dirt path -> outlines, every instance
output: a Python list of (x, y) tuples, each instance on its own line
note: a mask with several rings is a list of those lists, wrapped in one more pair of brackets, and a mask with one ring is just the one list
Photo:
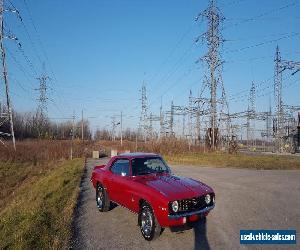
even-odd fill
[[(82, 181), (80, 197), (74, 222), (74, 235), (72, 244), (75, 249), (246, 249), (291, 249), (291, 246), (265, 245), (252, 246), (239, 245), (239, 229), (296, 229), (299, 237), (300, 227), (300, 171), (296, 170), (283, 171), (269, 170), (256, 170), (215, 168), (191, 166), (172, 166), (173, 172), (179, 175), (188, 176), (202, 181), (213, 187), (216, 193), (216, 207), (209, 215), (206, 221), (199, 221), (193, 229), (177, 232), (172, 232), (167, 228), (156, 241), (148, 242), (143, 239), (137, 224), (137, 216), (126, 209), (118, 206), (106, 213), (98, 212), (95, 201), (95, 192), (90, 181), (91, 171), (94, 165), (106, 163), (108, 159), (88, 160), (86, 171)], [(296, 247), (299, 249), (299, 239)]]

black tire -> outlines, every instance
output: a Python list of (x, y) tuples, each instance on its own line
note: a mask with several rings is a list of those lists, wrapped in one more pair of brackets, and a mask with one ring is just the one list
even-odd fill
[(147, 203), (143, 203), (140, 209), (138, 220), (141, 232), (143, 237), (148, 241), (154, 240), (159, 237), (162, 231), (162, 229), (155, 216), (153, 210), (149, 204)]
[(109, 211), (110, 206), (110, 202), (109, 197), (105, 188), (99, 183), (98, 183), (96, 187), (96, 203), (97, 207), (100, 212), (105, 212)]

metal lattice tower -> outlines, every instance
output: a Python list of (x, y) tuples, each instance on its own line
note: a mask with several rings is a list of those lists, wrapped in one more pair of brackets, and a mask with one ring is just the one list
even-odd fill
[(37, 100), (38, 102), (38, 108), (37, 110), (39, 114), (43, 117), (46, 117), (47, 115), (47, 80), (51, 78), (44, 73), (39, 77), (36, 79), (39, 80), (39, 88), (35, 89), (38, 91), (39, 91), (39, 96)]
[[(38, 104), (36, 117), (37, 119), (37, 128), (39, 136), (40, 137), (43, 135), (41, 134), (45, 125), (47, 117), (47, 99), (48, 101), (47, 92), (47, 80), (51, 78), (44, 73), (39, 77), (36, 79), (39, 80), (39, 88), (35, 89), (35, 90), (39, 91), (39, 97), (37, 98)], [(45, 72), (45, 66), (43, 64), (44, 72)]]
[(248, 109), (247, 120), (247, 146), (254, 146), (255, 132), (255, 127), (256, 109), (255, 103), (256, 95), (256, 88), (254, 82), (252, 82), (251, 88), (250, 88)]
[[(193, 116), (192, 112), (190, 112), (188, 114), (188, 132), (189, 144), (191, 144), (193, 140)], [(190, 111), (193, 109), (193, 101), (192, 92), (190, 89), (189, 97), (189, 101), (188, 106)]]
[(174, 134), (174, 105), (172, 100), (171, 105), (170, 118), (170, 122), (169, 126), (170, 130), (170, 136), (173, 136)]
[[(10, 97), (9, 88), (8, 76), (6, 62), (6, 56), (4, 44), (4, 37), (5, 39), (4, 32), (4, 19), (3, 15), (5, 10), (4, 7), (4, 1), (0, 0), (0, 44), (1, 54), (2, 72), (5, 86), (6, 104), (6, 108), (7, 110), (5, 114), (2, 113), (1, 116), (3, 116), (1, 120), (0, 121), (0, 126), (6, 122), (8, 121), (10, 124), (10, 133), (4, 133), (0, 131), (0, 135), (3, 135), (11, 137), (12, 139), (14, 149), (16, 150), (15, 140), (14, 129), (13, 121), (12, 108)], [(0, 141), (3, 145), (4, 143), (1, 139)], [(9, 10), (12, 11), (14, 10)]]
[(207, 85), (210, 90), (210, 131), (210, 146), (212, 150), (216, 150), (217, 139), (219, 131), (217, 122), (218, 120), (218, 113), (217, 104), (218, 100), (217, 95), (217, 90), (219, 86), (223, 89), (222, 75), (221, 74), (223, 61), (221, 60), (220, 49), (224, 40), (223, 39), (221, 33), (221, 25), (224, 20), (225, 19), (217, 6), (215, 0), (210, 0), (208, 8), (202, 12), (197, 16), (196, 21), (201, 17), (207, 21), (208, 27), (207, 31), (202, 35), (200, 36), (206, 43), (208, 47), (208, 51), (200, 60), (205, 62), (207, 65), (209, 73), (206, 78), (207, 78)]
[(281, 61), (281, 57), (278, 45), (276, 48), (276, 52), (274, 62), (275, 62), (274, 83), (274, 87), (275, 107), (275, 117), (276, 115), (275, 122), (275, 141), (276, 145), (275, 146), (277, 151), (282, 151), (283, 143), (284, 128), (283, 127), (284, 123), (283, 119), (283, 112), (282, 91), (282, 80)]
[(196, 105), (197, 105), (196, 108), (196, 115), (195, 113), (196, 117), (196, 144), (199, 144), (200, 146), (201, 129), (200, 114), (200, 102), (197, 102)]
[(159, 115), (160, 121), (160, 136), (161, 138), (166, 136), (165, 123), (163, 110), (162, 105), (161, 103), (160, 110), (160, 117)]
[(141, 111), (140, 120), (139, 129), (141, 132), (145, 141), (147, 140), (148, 132), (149, 128), (148, 123), (148, 105), (147, 100), (146, 87), (144, 83), (143, 84), (141, 90), (141, 100), (140, 98), (141, 104)]
[(283, 83), (282, 79), (282, 75), (283, 71), (288, 70), (293, 70), (292, 75), (293, 75), (300, 71), (300, 62), (290, 61), (286, 60), (282, 60), (278, 45), (276, 51), (274, 62), (275, 62), (274, 79), (274, 87), (275, 109), (275, 117), (274, 121), (275, 133), (275, 148), (277, 152), (282, 152), (284, 147), (284, 141), (286, 136), (285, 125), (286, 120), (284, 108), (284, 104), (282, 94)]

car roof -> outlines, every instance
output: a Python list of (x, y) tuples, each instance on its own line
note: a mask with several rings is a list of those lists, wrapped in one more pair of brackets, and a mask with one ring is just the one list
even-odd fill
[(120, 157), (135, 158), (152, 157), (150, 156), (155, 157), (161, 157), (160, 155), (153, 153), (137, 152), (133, 152), (131, 153), (126, 153), (120, 154), (117, 156), (116, 157), (116, 158)]

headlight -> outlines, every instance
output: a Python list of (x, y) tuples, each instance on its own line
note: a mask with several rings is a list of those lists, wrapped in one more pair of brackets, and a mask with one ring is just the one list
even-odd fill
[(211, 202), (211, 198), (210, 194), (208, 194), (205, 196), (205, 200), (206, 204), (209, 204)]
[(172, 203), (172, 210), (175, 212), (177, 212), (179, 207), (178, 204), (178, 203), (179, 202), (175, 201), (173, 202)]

